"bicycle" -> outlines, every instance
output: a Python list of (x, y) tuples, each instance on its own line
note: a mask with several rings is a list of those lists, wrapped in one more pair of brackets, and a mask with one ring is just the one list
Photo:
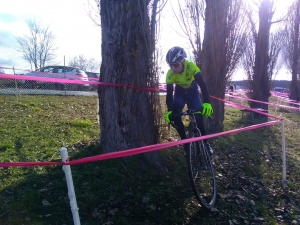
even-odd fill
[[(194, 194), (197, 200), (201, 206), (207, 209), (211, 209), (214, 205), (216, 201), (216, 197), (217, 193), (215, 176), (210, 154), (206, 148), (202, 139), (201, 141), (192, 141), (189, 145), (189, 147), (186, 152), (186, 156), (187, 162), (188, 172)], [(188, 110), (172, 116), (174, 117), (185, 116), (189, 116), (190, 124), (188, 130), (188, 138), (193, 138), (202, 136), (196, 122), (195, 114), (200, 114), (202, 111), (188, 109)], [(175, 125), (171, 123), (171, 125)]]

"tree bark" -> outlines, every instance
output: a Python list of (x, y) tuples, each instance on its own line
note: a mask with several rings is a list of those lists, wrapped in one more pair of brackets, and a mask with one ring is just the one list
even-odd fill
[[(273, 15), (272, 7), (273, 9), (273, 3), (269, 0), (262, 0), (259, 10), (259, 27), (258, 32), (256, 37), (255, 35), (255, 59), (253, 79), (252, 85), (253, 89), (251, 96), (252, 99), (261, 101), (265, 102), (269, 102), (270, 92), (270, 84), (271, 80), (269, 80), (268, 75), (268, 65), (270, 61), (268, 53), (269, 53), (269, 38), (270, 32), (271, 22)], [(255, 102), (250, 102), (250, 107), (255, 108), (263, 108), (268, 110), (268, 104), (264, 104)]]
[(295, 100), (300, 100), (300, 98), (298, 88), (298, 82), (297, 77), (299, 69), (298, 62), (299, 64), (299, 22), (300, 14), (299, 10), (300, 6), (300, 1), (298, 0), (296, 4), (295, 5), (295, 10), (294, 29), (293, 47), (292, 66), (292, 73), (291, 90), (290, 99)]
[[(228, 36), (227, 23), (227, 18), (230, 1), (226, 0), (206, 0), (205, 21), (205, 28), (203, 44), (202, 72), (203, 72), (204, 79), (209, 89), (210, 95), (214, 96), (223, 100), (225, 96), (226, 80), (226, 53), (227, 51), (226, 40)], [(224, 102), (215, 99), (211, 99), (214, 111), (213, 116), (213, 120), (207, 124), (207, 129), (211, 132), (215, 132), (223, 130), (224, 114)]]
[[(152, 54), (150, 47), (150, 31), (148, 11), (147, 7), (150, 2), (147, 0), (101, 0), (102, 51), (102, 62), (100, 72), (100, 81), (116, 84), (122, 84), (137, 87), (148, 87), (147, 79), (150, 75), (151, 58)], [(109, 86), (100, 86), (98, 91), (99, 97), (100, 131), (100, 141), (104, 152), (109, 152), (120, 151), (153, 144), (156, 143), (154, 117), (148, 91), (123, 87)], [(154, 152), (145, 154), (147, 160), (161, 170), (164, 169), (162, 161), (157, 152)]]

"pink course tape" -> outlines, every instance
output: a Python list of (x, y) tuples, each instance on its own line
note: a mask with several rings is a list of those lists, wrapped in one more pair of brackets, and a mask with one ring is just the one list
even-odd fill
[(224, 103), (230, 106), (239, 108), (246, 109), (250, 111), (252, 111), (266, 116), (279, 120), (283, 120), (280, 118), (267, 113), (262, 112), (258, 110), (256, 110), (252, 108), (246, 107), (242, 105), (229, 101), (222, 99), (212, 96), (209, 97), (219, 100), (220, 101), (226, 102)]
[(288, 99), (290, 98), (286, 96), (282, 96), (274, 95), (273, 96), (278, 98), (282, 101), (286, 103), (295, 105), (300, 106), (300, 105), (299, 101), (295, 100)]
[[(172, 142), (158, 144), (146, 146), (133, 149), (101, 154), (96, 156), (86, 157), (81, 159), (70, 161), (64, 165), (72, 165), (85, 163), (104, 160), (139, 154), (140, 154), (171, 147), (188, 143), (201, 140), (206, 139), (223, 136), (237, 133), (255, 129), (273, 125), (282, 121), (280, 120), (276, 120), (268, 122), (232, 130), (204, 136), (193, 138)], [(64, 163), (60, 162), (6, 162), (4, 163), (0, 163), (0, 167), (19, 166), (45, 166), (58, 164), (60, 165)]]
[[(260, 101), (251, 99), (249, 98), (245, 98), (237, 96), (229, 96), (231, 97), (243, 100), (250, 101), (254, 102), (261, 103), (269, 105), (278, 106), (278, 107), (287, 108), (291, 109), (300, 110), (300, 108), (296, 107), (289, 106), (277, 104), (273, 103)], [(213, 97), (212, 95), (211, 97)], [(224, 101), (226, 101), (225, 99)]]
[(89, 84), (107, 86), (116, 86), (125, 87), (133, 89), (144, 90), (153, 91), (157, 91), (156, 88), (137, 87), (129, 85), (120, 84), (116, 84), (103, 82), (90, 81), (74, 80), (65, 79), (51, 78), (41, 77), (25, 76), (21, 75), (5, 74), (1, 74), (0, 72), (0, 78), (12, 79), (21, 80), (30, 80), (48, 82), (62, 83), (79, 84)]
[(118, 152), (107, 153), (96, 156), (83, 158), (78, 160), (70, 161), (69, 165), (79, 164), (96, 161), (105, 160), (114, 158), (118, 158), (126, 156), (134, 155), (149, 152), (179, 145), (210, 138), (223, 136), (227, 135), (255, 129), (273, 125), (274, 124), (280, 122), (280, 120), (275, 120), (277, 121), (272, 121), (256, 125), (249, 126), (247, 127), (223, 132), (204, 136), (177, 141), (173, 142), (163, 143), (154, 145), (146, 146), (129, 150), (126, 150)]

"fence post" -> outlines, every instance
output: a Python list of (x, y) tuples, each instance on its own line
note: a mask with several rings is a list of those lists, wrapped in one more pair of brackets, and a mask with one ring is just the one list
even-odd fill
[(287, 184), (288, 184), (288, 181), (286, 179), (286, 152), (285, 137), (284, 124), (284, 120), (282, 120), (281, 123), (282, 140), (282, 156), (283, 166), (282, 170), (283, 168), (282, 174), (283, 178), (282, 179), (282, 183), (283, 189), (285, 189)]
[[(63, 170), (65, 173), (68, 191), (68, 195), (70, 200), (70, 205), (72, 213), (74, 224), (75, 225), (80, 225), (79, 213), (78, 212), (79, 208), (77, 206), (76, 196), (75, 193), (73, 181), (71, 171), (70, 165), (63, 165)], [(67, 163), (69, 160), (69, 159), (66, 147), (62, 147), (60, 150), (61, 155), (62, 157), (62, 161), (63, 163)]]
[[(18, 80), (14, 79), (15, 83), (15, 94), (17, 98), (17, 92), (18, 88), (17, 85), (17, 81)], [(16, 75), (15, 72), (14, 65), (13, 68), (13, 74)]]

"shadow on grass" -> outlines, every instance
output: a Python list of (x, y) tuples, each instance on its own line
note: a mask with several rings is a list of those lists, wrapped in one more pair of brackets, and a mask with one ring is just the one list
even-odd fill
[[(203, 210), (193, 199), (193, 194), (188, 179), (185, 159), (182, 151), (175, 148), (161, 151), (169, 171), (167, 175), (161, 175), (144, 163), (141, 155), (119, 159), (115, 159), (71, 166), (80, 217), (82, 224), (182, 224), (196, 212)], [(0, 224), (72, 224), (72, 218), (64, 175), (61, 166), (51, 166), (47, 167), (13, 168), (5, 169), (5, 176), (16, 175), (21, 172), (15, 184), (6, 186), (0, 193), (1, 201), (5, 203), (1, 206), (0, 217)], [(101, 154), (100, 146), (96, 143), (88, 145), (73, 146), (68, 148), (71, 160)], [(21, 143), (16, 149), (20, 155), (20, 160), (25, 161), (26, 157), (21, 152)]]
[[(290, 224), (295, 216), (295, 212), (291, 212), (287, 213), (280, 210), (276, 210), (276, 207), (285, 208), (290, 210), (296, 206), (292, 201), (295, 197), (293, 193), (296, 189), (292, 191), (289, 186), (285, 191), (282, 188), (282, 164), (281, 128), (279, 124), (274, 126), (261, 128), (232, 135), (220, 138), (214, 142), (217, 154), (215, 159), (219, 198), (218, 207), (219, 213), (224, 215), (227, 221), (233, 219), (242, 224), (275, 224), (279, 223)], [(251, 120), (241, 119), (235, 123), (245, 126), (254, 125)], [(267, 122), (267, 119), (262, 117), (253, 122), (260, 123)], [(299, 206), (295, 211), (299, 212)]]

